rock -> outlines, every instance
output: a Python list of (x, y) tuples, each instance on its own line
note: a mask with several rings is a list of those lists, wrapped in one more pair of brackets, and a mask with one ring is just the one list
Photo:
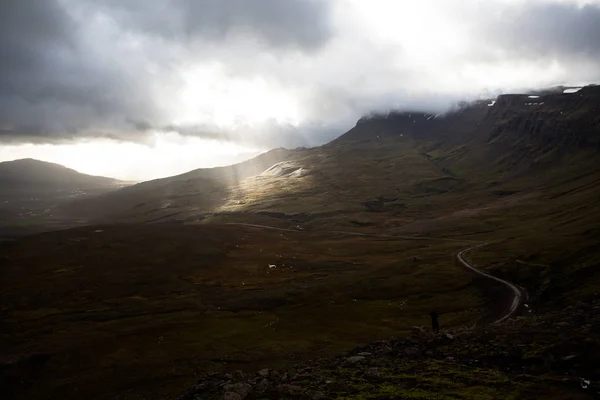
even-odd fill
[(372, 353), (366, 352), (361, 352), (357, 354), (359, 356), (368, 357), (372, 356)]
[(368, 365), (373, 366), (381, 366), (385, 364), (385, 361), (381, 358), (375, 357), (368, 360)]
[(336, 381), (333, 382), (327, 381), (327, 387), (330, 392), (336, 392), (338, 393), (343, 392), (347, 392), (348, 388), (346, 384), (342, 382)]
[(346, 358), (346, 361), (351, 364), (356, 364), (361, 362), (365, 360), (366, 358), (363, 356), (354, 356)]
[(404, 350), (404, 356), (409, 358), (413, 358), (418, 356), (419, 355), (419, 351), (418, 348), (414, 347), (409, 347), (405, 349)]
[(365, 374), (366, 377), (371, 378), (380, 378), (381, 376), (381, 375), (378, 368), (373, 368), (375, 367), (367, 369), (367, 370)]
[(411, 338), (417, 340), (422, 340), (427, 339), (429, 338), (429, 334), (425, 329), (423, 326), (413, 326), (411, 329)]
[(223, 397), (224, 400), (243, 400), (243, 397), (238, 394), (234, 392), (226, 392)]
[(267, 368), (266, 368), (258, 371), (258, 375), (264, 378), (267, 378), (269, 376), (270, 370)]
[(267, 379), (263, 379), (262, 381), (257, 384), (254, 388), (254, 390), (260, 393), (261, 393), (265, 392), (268, 388), (269, 386), (269, 382)]
[(582, 309), (586, 310), (590, 308), (589, 304), (587, 304), (581, 301), (579, 301), (576, 303), (576, 307)]
[(284, 384), (277, 386), (277, 390), (280, 394), (285, 395), (301, 395), (304, 390), (305, 389), (300, 386), (289, 384)]
[(308, 386), (312, 383), (311, 382), (310, 380), (302, 380), (300, 381), (295, 381), (291, 383), (292, 385), (301, 386)]
[(376, 350), (376, 354), (381, 356), (386, 355), (393, 353), (393, 348), (389, 346), (385, 346), (381, 348)]
[(281, 379), (281, 375), (278, 371), (274, 370), (270, 370), (269, 373), (269, 378), (272, 380), (279, 380)]
[(239, 383), (229, 384), (226, 385), (222, 388), (227, 392), (232, 392), (237, 394), (242, 397), (240, 398), (242, 399), (246, 398), (252, 391), (252, 387), (249, 383), (237, 382)]
[(244, 373), (240, 370), (235, 370), (233, 374), (233, 379), (237, 382), (241, 382), (245, 380), (245, 378)]
[(327, 396), (321, 392), (309, 390), (303, 394), (302, 399), (307, 400), (327, 400), (330, 398)]

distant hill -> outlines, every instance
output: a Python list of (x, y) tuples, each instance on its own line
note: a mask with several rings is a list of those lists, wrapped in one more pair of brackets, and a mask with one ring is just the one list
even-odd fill
[(274, 165), (290, 157), (296, 151), (280, 148), (269, 151), (249, 160), (229, 166), (197, 169), (180, 175), (159, 179), (144, 182), (92, 198), (77, 200), (64, 206), (65, 212), (79, 217), (96, 219), (106, 217), (124, 219), (130, 221), (144, 221), (149, 222), (161, 220), (180, 214), (181, 208), (186, 211), (193, 210), (211, 210), (228, 197), (228, 191), (246, 179), (259, 175)]
[(214, 220), (213, 216), (232, 218), (237, 214), (242, 221), (265, 222), (264, 217), (280, 216), (286, 223), (310, 222), (348, 227), (378, 224), (390, 217), (398, 219), (397, 223), (437, 216), (442, 211), (454, 213), (465, 199), (477, 204), (486, 204), (489, 194), (543, 192), (553, 189), (559, 191), (558, 182), (568, 182), (587, 176), (596, 176), (599, 142), (600, 88), (588, 85), (576, 93), (566, 94), (556, 91), (545, 94), (506, 94), (493, 99), (461, 104), (445, 114), (437, 115), (415, 111), (397, 111), (361, 118), (353, 128), (329, 144), (317, 148), (292, 150), (276, 149), (234, 166), (196, 170), (176, 176), (142, 183), (94, 198), (81, 199), (67, 206), (77, 217), (99, 220), (138, 222)]
[(33, 159), (22, 159), (14, 161), (0, 162), (0, 191), (23, 191), (38, 190), (42, 191), (55, 190), (92, 189), (118, 186), (119, 181), (115, 179), (84, 174), (58, 164), (41, 161)]

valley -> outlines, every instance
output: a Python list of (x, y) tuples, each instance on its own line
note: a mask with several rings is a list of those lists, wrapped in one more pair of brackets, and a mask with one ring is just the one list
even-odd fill
[[(13, 305), (3, 311), (5, 357), (12, 361), (13, 369), (7, 368), (8, 377), (22, 369), (38, 369), (43, 383), (25, 391), (35, 398), (45, 391), (76, 399), (79, 391), (96, 391), (99, 398), (117, 391), (131, 398), (141, 398), (153, 392), (174, 395), (193, 380), (194, 372), (244, 367), (248, 365), (283, 366), (315, 356), (334, 355), (358, 343), (407, 334), (412, 325), (426, 325), (430, 308), (445, 308), (444, 324), (455, 326), (465, 325), (485, 314), (488, 300), (452, 262), (452, 255), (463, 243), (381, 238), (370, 238), (303, 232), (279, 232), (260, 228), (229, 226), (175, 226), (156, 224), (149, 226), (106, 226), (78, 229), (23, 239), (4, 249), (3, 276), (14, 285), (3, 288), (2, 303)], [(34, 255), (20, 250), (33, 247), (39, 250)], [(28, 280), (23, 273), (44, 279)], [(39, 357), (47, 358), (42, 366), (36, 364)], [(98, 380), (112, 384), (97, 387)]]
[[(251, 160), (228, 167), (195, 170), (185, 174), (110, 190), (104, 186), (94, 193), (44, 204), (60, 222), (43, 226), (40, 233), (0, 243), (3, 391), (18, 399), (43, 398), (45, 394), (64, 399), (95, 398), (159, 399), (177, 397), (206, 373), (267, 368), (289, 369), (300, 363), (337, 356), (358, 346), (381, 340), (406, 341), (415, 326), (429, 326), (429, 312), (440, 311), (442, 330), (470, 334), (480, 346), (472, 353), (485, 352), (486, 328), (498, 321), (498, 336), (515, 338), (522, 331), (551, 343), (541, 327), (547, 314), (554, 325), (557, 309), (595, 303), (600, 292), (599, 167), (600, 89), (592, 85), (572, 94), (542, 94), (533, 106), (528, 95), (502, 95), (498, 99), (465, 104), (443, 116), (406, 111), (363, 117), (353, 129), (323, 147), (272, 150)], [(501, 382), (510, 382), (506, 371), (492, 363), (494, 388), (478, 399), (506, 398)], [(514, 287), (466, 271), (464, 263), (518, 288), (528, 307), (513, 307)], [(539, 378), (556, 386), (557, 400), (567, 392), (578, 398), (580, 393), (562, 388), (556, 368)], [(543, 388), (544, 384), (520, 375), (514, 394)], [(599, 371), (585, 364), (586, 379), (597, 379)], [(428, 374), (441, 365), (428, 359), (422, 363)], [(441, 338), (421, 340), (423, 354)], [(434, 382), (433, 392), (449, 383)], [(539, 349), (543, 364), (547, 353)]]

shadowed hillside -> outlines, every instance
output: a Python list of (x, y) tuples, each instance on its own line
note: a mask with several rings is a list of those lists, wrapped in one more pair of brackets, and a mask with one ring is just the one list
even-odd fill
[(116, 187), (120, 182), (115, 179), (83, 174), (58, 164), (45, 162), (32, 159), (22, 159), (19, 160), (0, 163), (0, 190), (3, 192), (15, 190), (29, 191), (40, 190), (90, 189), (95, 188)]
[(32, 159), (24, 159), (0, 163), (0, 236), (12, 236), (74, 226), (82, 223), (75, 217), (62, 215), (56, 207), (62, 203), (70, 201), (75, 198), (88, 197), (115, 190), (127, 184), (115, 179), (84, 174), (58, 164), (50, 163)]

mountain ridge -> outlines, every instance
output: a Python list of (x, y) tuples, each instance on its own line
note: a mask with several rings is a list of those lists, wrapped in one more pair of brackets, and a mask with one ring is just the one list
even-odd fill
[[(588, 86), (575, 93), (507, 94), (498, 96), (495, 101), (485, 100), (461, 104), (446, 114), (439, 115), (414, 111), (394, 111), (380, 115), (371, 115), (359, 119), (354, 127), (336, 139), (320, 147), (293, 150), (275, 149), (255, 158), (233, 166), (195, 170), (172, 177), (146, 182), (105, 195), (102, 199), (84, 199), (71, 207), (85, 214), (106, 200), (106, 213), (98, 217), (141, 222), (159, 219), (193, 220), (193, 216), (216, 212), (241, 213), (273, 212), (298, 214), (321, 211), (359, 212), (362, 203), (374, 204), (378, 197), (395, 198), (400, 193), (410, 196), (457, 190), (462, 185), (485, 185), (492, 181), (498, 186), (518, 185), (516, 178), (551, 170), (559, 163), (594, 157), (599, 147), (597, 131), (600, 125), (596, 112), (600, 107), (600, 87)], [(365, 184), (343, 188), (344, 184), (362, 176)], [(261, 174), (282, 161), (279, 172)], [(405, 182), (393, 189), (382, 178), (390, 182)], [(400, 210), (402, 202), (389, 208)]]
[[(443, 392), (446, 398), (478, 396), (485, 398), (585, 398), (575, 377), (598, 382), (596, 326), (600, 278), (599, 186), (597, 99), (594, 90), (530, 104), (529, 94), (463, 105), (444, 116), (397, 112), (363, 120), (339, 140), (311, 149), (283, 150), (236, 167), (204, 170), (64, 203), (60, 212), (76, 214), (79, 227), (2, 243), (3, 285), (0, 295), (8, 333), (9, 361), (4, 367), (7, 388), (32, 399), (52, 393), (73, 400), (88, 392), (97, 398), (124, 397), (173, 398), (188, 386), (191, 396), (240, 398), (234, 389), (253, 387), (253, 396), (269, 398), (294, 397), (315, 389), (329, 398), (391, 398), (434, 397)], [(473, 268), (519, 287), (528, 293), (520, 316), (504, 325), (488, 326), (509, 289), (494, 280), (469, 276), (455, 260), (460, 253)], [(360, 344), (409, 335), (412, 328), (419, 337), (370, 345), (319, 365), (308, 361), (342, 354)], [(441, 312), (442, 335), (427, 335), (421, 326), (428, 325), (431, 310)], [(241, 369), (263, 371), (244, 381)], [(488, 243), (464, 255), (466, 244)], [(44, 372), (40, 379), (27, 373), (35, 367)]]
[(102, 186), (118, 185), (120, 181), (116, 179), (100, 176), (85, 174), (57, 163), (48, 162), (31, 158), (26, 158), (10, 161), (0, 162), (0, 182), (2, 182), (3, 189), (7, 189), (11, 186), (16, 189), (34, 186), (54, 187), (58, 189), (77, 187), (82, 185), (86, 188)]

